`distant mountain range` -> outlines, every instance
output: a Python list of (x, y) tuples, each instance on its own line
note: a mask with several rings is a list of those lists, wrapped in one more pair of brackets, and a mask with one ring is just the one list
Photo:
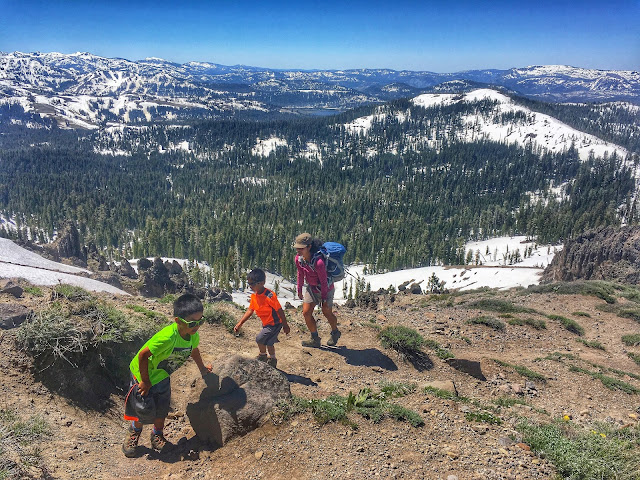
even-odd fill
[[(564, 66), (536, 66), (503, 70), (474, 70), (447, 74), (382, 69), (334, 70), (281, 70), (244, 66), (230, 66), (201, 62), (178, 64), (154, 58), (137, 61), (101, 57), (87, 53), (64, 54), (56, 53), (0, 53), (0, 107), (18, 105), (35, 119), (44, 118), (54, 119), (60, 126), (92, 129), (112, 125), (160, 122), (178, 123), (192, 119), (265, 117), (331, 113), (374, 103), (381, 103), (400, 98), (412, 97), (424, 92), (461, 92), (487, 85), (497, 86), (529, 98), (555, 102), (583, 102), (624, 100), (640, 103), (640, 72), (593, 70)], [(20, 112), (13, 108), (13, 114), (0, 115), (0, 122)]]

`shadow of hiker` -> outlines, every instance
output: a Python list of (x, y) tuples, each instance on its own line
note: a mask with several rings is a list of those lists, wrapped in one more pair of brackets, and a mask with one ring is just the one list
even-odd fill
[(303, 385), (308, 386), (318, 386), (318, 384), (309, 378), (303, 376), (292, 374), (287, 373), (281, 370), (278, 370), (284, 374), (289, 382)]
[(361, 350), (351, 349), (344, 346), (336, 347), (329, 347), (321, 346), (320, 349), (336, 353), (344, 357), (347, 364), (356, 366), (377, 367), (391, 371), (396, 371), (398, 368), (394, 361), (385, 354), (379, 350), (374, 348), (368, 348)]

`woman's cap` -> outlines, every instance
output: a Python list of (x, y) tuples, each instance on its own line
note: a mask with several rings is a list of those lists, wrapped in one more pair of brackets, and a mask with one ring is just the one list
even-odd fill
[(304, 248), (307, 246), (311, 245), (312, 242), (312, 238), (311, 234), (304, 232), (306, 233), (302, 233), (295, 238), (295, 243), (293, 244), (293, 248)]

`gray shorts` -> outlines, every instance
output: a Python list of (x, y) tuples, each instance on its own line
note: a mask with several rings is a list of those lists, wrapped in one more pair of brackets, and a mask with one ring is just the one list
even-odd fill
[(138, 391), (138, 383), (132, 376), (130, 382), (130, 388), (126, 399), (125, 408), (125, 419), (138, 421), (143, 424), (153, 424), (156, 419), (162, 418), (166, 418), (170, 410), (171, 390), (170, 379), (169, 377), (152, 386), (146, 396), (142, 396)]
[[(312, 303), (319, 304), (321, 301), (321, 295), (320, 291), (316, 291), (311, 286), (306, 286), (304, 293), (303, 299), (303, 303)], [(327, 292), (327, 300), (324, 302), (327, 306), (332, 307), (334, 298), (335, 288), (332, 289)]]
[(263, 326), (262, 330), (258, 334), (256, 337), (256, 343), (264, 345), (271, 346), (278, 342), (278, 335), (282, 328), (282, 323), (277, 325), (273, 325)]

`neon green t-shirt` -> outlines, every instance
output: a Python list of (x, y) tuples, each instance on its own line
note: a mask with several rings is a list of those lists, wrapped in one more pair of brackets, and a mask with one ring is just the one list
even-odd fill
[(130, 363), (130, 370), (137, 380), (141, 380), (138, 354), (147, 346), (152, 354), (149, 358), (149, 376), (152, 386), (167, 378), (187, 360), (191, 354), (192, 350), (199, 346), (199, 335), (196, 331), (188, 340), (183, 339), (178, 331), (177, 324), (174, 322), (161, 330), (145, 343), (138, 353), (134, 357)]

